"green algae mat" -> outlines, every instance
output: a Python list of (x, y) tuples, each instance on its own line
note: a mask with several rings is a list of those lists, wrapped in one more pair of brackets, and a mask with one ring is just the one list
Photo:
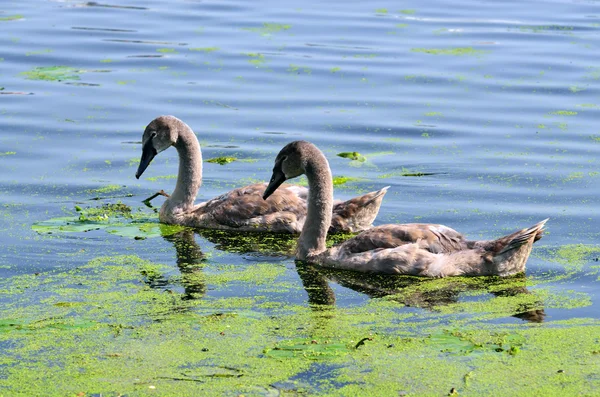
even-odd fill
[[(294, 268), (282, 263), (253, 263), (246, 266), (217, 265), (202, 258), (180, 264), (179, 269), (142, 259), (136, 255), (100, 256), (74, 269), (15, 276), (0, 280), (0, 347), (0, 396), (196, 396), (200, 395), (251, 396), (321, 395), (326, 396), (467, 395), (595, 395), (600, 387), (600, 321), (594, 318), (544, 322), (545, 310), (553, 308), (579, 308), (591, 304), (585, 295), (554, 290), (547, 276), (536, 279), (466, 279), (420, 280), (411, 278), (379, 279), (344, 273), (326, 272), (299, 264)], [(363, 304), (336, 307), (332, 281), (372, 296)], [(308, 303), (292, 304), (287, 298), (308, 294)], [(297, 272), (301, 282), (295, 284), (289, 281), (289, 272)]]

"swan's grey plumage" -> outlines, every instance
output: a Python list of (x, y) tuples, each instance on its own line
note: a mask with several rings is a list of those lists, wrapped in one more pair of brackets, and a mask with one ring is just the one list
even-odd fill
[[(202, 156), (199, 142), (191, 128), (181, 120), (173, 116), (160, 116), (152, 121), (145, 129), (142, 139), (142, 156), (135, 178), (139, 178), (157, 154), (174, 145), (179, 155), (179, 170), (175, 189), (160, 208), (159, 218), (162, 223), (185, 225), (193, 227), (245, 231), (269, 231), (299, 233), (304, 225), (307, 213), (307, 201), (309, 193), (306, 187), (285, 184), (267, 201), (262, 199), (267, 183), (258, 183), (235, 189), (206, 202), (195, 204), (196, 196), (202, 182)], [(334, 205), (331, 211), (333, 218), (329, 232), (357, 232), (370, 228), (379, 210), (383, 197), (387, 191), (386, 187), (378, 191), (369, 193)]]
[(507, 276), (523, 272), (534, 241), (540, 240), (547, 219), (532, 226), (495, 240), (472, 241), (447, 226), (435, 224), (393, 224), (374, 227), (330, 249), (326, 249), (325, 240), (331, 219), (332, 195), (333, 187), (328, 163), (322, 152), (311, 143), (303, 141), (295, 141), (285, 146), (277, 156), (272, 177), (263, 197), (268, 198), (283, 181), (304, 174), (308, 177), (309, 189), (309, 198), (307, 219), (299, 236), (296, 258), (326, 267), (384, 274), (404, 274), (429, 277), (498, 275)]

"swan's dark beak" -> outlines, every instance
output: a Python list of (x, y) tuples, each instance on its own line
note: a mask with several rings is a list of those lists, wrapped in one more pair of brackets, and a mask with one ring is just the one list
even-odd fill
[(151, 138), (145, 142), (142, 148), (142, 153), (140, 163), (137, 171), (135, 176), (138, 180), (140, 177), (156, 155), (157, 153), (156, 149), (153, 147)]
[(270, 181), (263, 195), (263, 199), (266, 200), (284, 181), (285, 183), (286, 178), (284, 174), (281, 170), (274, 170)]

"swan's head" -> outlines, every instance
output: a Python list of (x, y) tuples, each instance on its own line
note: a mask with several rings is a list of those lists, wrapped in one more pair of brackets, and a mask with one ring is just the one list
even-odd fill
[(182, 121), (173, 116), (160, 116), (152, 121), (146, 128), (143, 134), (142, 141), (142, 153), (140, 163), (136, 175), (137, 180), (140, 177), (156, 155), (173, 145), (177, 142), (179, 126), (184, 123)]
[(287, 180), (301, 175), (305, 173), (306, 158), (310, 153), (311, 149), (316, 149), (313, 144), (305, 141), (295, 141), (288, 144), (280, 151), (275, 160), (272, 176), (263, 196), (263, 199), (267, 199), (281, 184)]

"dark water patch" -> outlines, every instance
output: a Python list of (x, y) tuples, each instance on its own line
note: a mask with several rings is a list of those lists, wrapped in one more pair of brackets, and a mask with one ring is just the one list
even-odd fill
[(182, 42), (176, 43), (176, 42), (154, 41), (139, 40), (117, 39), (103, 39), (103, 41), (110, 42), (124, 43), (143, 44), (164, 45), (171, 45), (184, 46), (188, 45), (188, 43)]
[(71, 29), (78, 30), (95, 31), (112, 32), (119, 33), (126, 32), (128, 33), (133, 32), (137, 32), (137, 30), (126, 29), (108, 28), (87, 27), (79, 27), (73, 26), (75, 27), (71, 27)]
[(102, 85), (98, 84), (81, 82), (66, 82), (65, 84), (70, 85), (79, 86), (83, 86), (98, 87)]
[(121, 5), (107, 4), (95, 2), (87, 2), (82, 4), (83, 6), (90, 7), (98, 7), (111, 8), (137, 10), (148, 10), (148, 8), (144, 7), (135, 6)]
[(205, 145), (202, 147), (207, 147), (222, 148), (229, 149), (240, 148), (240, 146), (234, 145), (227, 145), (217, 144), (213, 144), (211, 145)]

